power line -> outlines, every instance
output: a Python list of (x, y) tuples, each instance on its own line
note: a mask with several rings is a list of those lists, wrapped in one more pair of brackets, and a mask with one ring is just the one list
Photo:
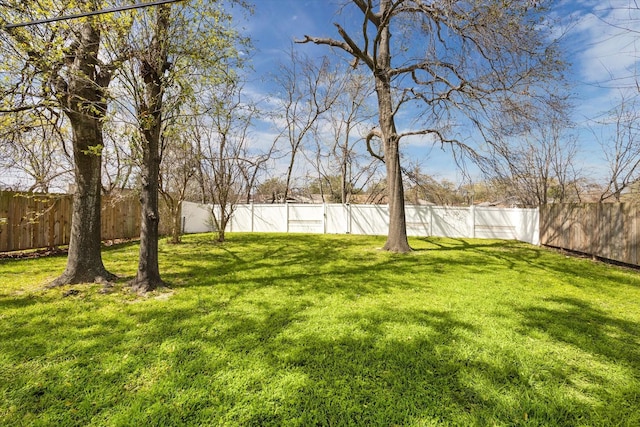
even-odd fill
[(82, 13), (61, 16), (26, 22), (22, 23), (10, 24), (4, 26), (4, 29), (7, 30), (15, 28), (35, 25), (54, 22), (58, 21), (75, 19), (85, 17), (91, 16), (111, 13), (160, 5), (178, 2), (184, 0), (159, 0), (146, 3), (139, 3), (131, 5), (128, 5), (95, 11), (91, 11)]

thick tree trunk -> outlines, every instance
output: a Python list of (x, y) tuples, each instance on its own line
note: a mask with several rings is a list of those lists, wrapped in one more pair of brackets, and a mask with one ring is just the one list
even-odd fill
[[(218, 242), (224, 242), (226, 238), (226, 229), (228, 224), (231, 219), (232, 212), (234, 208), (227, 200), (225, 206), (221, 206), (221, 213), (220, 228), (218, 231)], [(229, 210), (226, 209), (229, 208)]]
[(385, 150), (385, 162), (387, 174), (387, 178), (389, 215), (389, 226), (387, 240), (383, 248), (384, 250), (401, 253), (411, 252), (412, 250), (408, 242), (406, 227), (404, 192), (402, 178), (402, 174), (400, 165), (399, 146), (397, 139), (392, 138), (385, 145), (389, 146)]
[(83, 116), (83, 122), (79, 123), (72, 121), (76, 188), (74, 193), (71, 230), (67, 264), (66, 268), (63, 274), (50, 284), (50, 286), (93, 282), (104, 283), (115, 280), (116, 276), (106, 270), (101, 257), (101, 158), (100, 154), (102, 138), (100, 125), (97, 119), (89, 120), (88, 116)]
[(103, 148), (102, 123), (107, 109), (104, 92), (112, 76), (109, 72), (97, 67), (97, 59), (100, 42), (100, 32), (87, 21), (77, 34), (78, 40), (66, 81), (61, 77), (56, 78), (56, 94), (72, 126), (75, 179), (75, 188), (69, 249), (66, 269), (62, 275), (52, 282), (49, 286), (93, 282), (108, 282), (117, 278), (105, 269), (101, 256), (101, 153)]
[[(389, 41), (391, 36), (388, 26), (381, 31), (380, 44), (378, 55), (378, 69), (375, 73), (376, 91), (378, 101), (380, 129), (384, 150), (384, 157), (387, 174), (387, 184), (389, 215), (389, 227), (387, 239), (383, 249), (389, 251), (403, 253), (412, 251), (407, 238), (403, 184), (400, 164), (399, 139), (395, 124), (390, 72), (391, 66), (391, 58), (389, 48)], [(386, 1), (381, 4), (381, 13), (391, 6), (391, 2)]]
[(225, 242), (226, 237), (225, 233), (224, 228), (220, 228), (217, 232), (217, 242), (221, 242), (219, 243)]

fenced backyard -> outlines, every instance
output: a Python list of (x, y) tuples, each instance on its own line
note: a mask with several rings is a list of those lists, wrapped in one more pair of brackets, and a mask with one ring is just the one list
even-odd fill
[[(131, 293), (126, 285), (136, 272), (136, 242), (110, 246), (103, 251), (105, 265), (120, 279), (106, 290), (99, 284), (58, 289), (42, 289), (65, 267), (63, 256), (0, 261), (0, 342), (7, 352), (0, 364), (0, 418), (5, 424), (98, 425), (430, 425), (444, 422), (453, 425), (638, 425), (640, 418), (637, 402), (639, 356), (636, 343), (640, 335), (639, 278), (636, 272), (561, 254), (514, 240), (533, 241), (541, 234), (547, 243), (571, 245), (569, 238), (600, 231), (617, 246), (622, 234), (635, 235), (637, 210), (629, 205), (584, 211), (575, 206), (549, 211), (513, 209), (482, 208), (408, 207), (407, 216), (413, 254), (400, 256), (375, 249), (384, 243), (386, 206), (336, 205), (238, 205), (225, 244), (213, 243), (210, 235), (194, 233), (211, 231), (211, 206), (186, 203), (183, 211), (184, 229), (190, 233), (179, 246), (160, 241), (159, 260), (163, 278), (171, 286), (144, 298)], [(14, 197), (32, 210), (11, 209), (16, 218), (31, 218), (33, 236), (53, 223), (55, 236), (71, 223), (53, 211), (71, 212), (70, 200), (37, 197)], [(138, 233), (139, 205), (133, 198), (103, 208), (103, 230)], [(580, 222), (586, 211), (600, 219)]]
[[(472, 206), (468, 207), (406, 206), (407, 230), (409, 236), (426, 237), (477, 238), (515, 240), (570, 250), (632, 265), (640, 265), (640, 205), (612, 203), (608, 204), (554, 204), (535, 209), (521, 209)], [(387, 205), (299, 204), (249, 204), (236, 206), (227, 231), (242, 232), (385, 235), (387, 231), (388, 215)], [(1, 191), (0, 196), (0, 252), (63, 246), (69, 244), (72, 207), (72, 196), (67, 194), (38, 194)], [(135, 195), (103, 197), (102, 220), (102, 240), (131, 239), (140, 235), (140, 205)], [(182, 213), (183, 232), (188, 233), (213, 232), (211, 216), (213, 205), (184, 202)], [(169, 233), (170, 221), (166, 212), (161, 212), (160, 230), (163, 235)]]

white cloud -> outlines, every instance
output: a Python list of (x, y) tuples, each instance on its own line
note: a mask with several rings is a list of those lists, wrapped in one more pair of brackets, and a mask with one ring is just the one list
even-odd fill
[(576, 67), (583, 82), (589, 84), (599, 84), (612, 87), (628, 84), (634, 80), (637, 72), (640, 55), (639, 35), (640, 31), (640, 9), (630, 8), (628, 1), (618, 0), (607, 2), (589, 3), (590, 9), (576, 11), (573, 17), (576, 21), (575, 27), (571, 31), (574, 38), (573, 48), (577, 50), (576, 55)]

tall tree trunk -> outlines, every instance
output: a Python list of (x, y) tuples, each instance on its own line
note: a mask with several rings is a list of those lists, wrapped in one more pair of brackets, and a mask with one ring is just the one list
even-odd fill
[(389, 215), (389, 226), (387, 240), (383, 248), (384, 250), (402, 253), (411, 252), (412, 250), (408, 242), (406, 227), (405, 206), (404, 193), (400, 163), (399, 146), (397, 137), (391, 137), (385, 144), (385, 162), (387, 174), (388, 199)]
[(56, 286), (67, 284), (98, 282), (102, 283), (114, 280), (116, 276), (106, 270), (101, 257), (101, 158), (100, 154), (102, 137), (99, 123), (97, 119), (91, 121), (84, 115), (82, 120), (72, 120), (75, 170), (75, 182), (76, 186), (73, 199), (72, 220), (67, 265), (63, 274), (49, 285)]
[(56, 81), (56, 93), (73, 129), (73, 145), (75, 180), (76, 189), (74, 195), (71, 230), (67, 265), (63, 274), (52, 282), (49, 286), (93, 282), (109, 282), (117, 277), (106, 270), (101, 259), (101, 153), (103, 148), (102, 121), (106, 112), (105, 90), (111, 78), (110, 72), (97, 69), (97, 59), (100, 42), (100, 32), (87, 21), (78, 33), (78, 42), (66, 81), (59, 77)]
[(134, 291), (143, 293), (153, 290), (162, 285), (159, 269), (158, 248), (159, 234), (158, 179), (160, 166), (159, 143), (159, 125), (157, 131), (145, 132), (145, 140), (143, 144), (142, 184), (140, 198), (141, 206), (141, 225), (139, 259), (137, 275), (131, 284)]
[(347, 135), (345, 144), (345, 148), (342, 150), (343, 158), (342, 156), (341, 173), (341, 203), (343, 204), (347, 203), (347, 158), (348, 152), (346, 148), (348, 145), (348, 133)]
[(220, 242), (225, 242), (226, 237), (225, 230), (227, 223), (227, 222), (224, 218), (220, 221), (220, 225), (217, 231), (217, 241)]
[(297, 153), (297, 148), (292, 148), (291, 156), (288, 168), (287, 167), (287, 172), (285, 181), (284, 198), (283, 202), (286, 204), (290, 194), (291, 177), (292, 179), (294, 165), (295, 157)]
[(168, 42), (169, 10), (168, 6), (160, 6), (157, 10), (154, 37), (147, 52), (140, 53), (140, 73), (145, 85), (144, 94), (139, 101), (138, 112), (143, 137), (142, 146), (143, 159), (141, 175), (142, 181), (140, 200), (142, 205), (139, 262), (136, 278), (131, 282), (132, 289), (136, 292), (142, 293), (154, 290), (163, 284), (160, 276), (158, 255), (159, 227), (159, 210), (158, 206), (160, 162), (160, 144), (163, 121), (162, 114), (164, 89), (163, 77), (168, 66), (168, 55), (167, 46)]
[[(389, 226), (387, 240), (383, 249), (389, 251), (403, 253), (412, 251), (407, 237), (403, 183), (400, 162), (399, 139), (395, 124), (390, 72), (391, 68), (391, 57), (389, 44), (391, 35), (388, 25), (381, 30), (377, 69), (375, 73), (375, 86), (378, 102), (380, 128), (384, 150), (384, 157), (387, 174), (387, 184), (389, 215)], [(385, 13), (386, 9), (391, 7), (391, 1), (381, 2), (381, 14)]]

